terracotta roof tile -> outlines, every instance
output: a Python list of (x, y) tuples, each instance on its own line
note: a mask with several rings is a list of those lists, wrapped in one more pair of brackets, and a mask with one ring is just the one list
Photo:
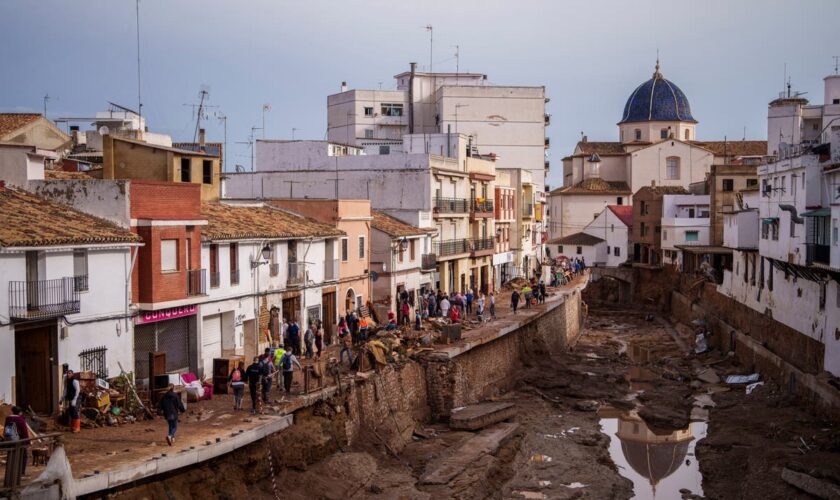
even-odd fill
[(375, 210), (371, 210), (372, 218), (372, 227), (392, 237), (398, 237), (422, 235), (427, 234), (428, 230), (419, 228), (404, 222), (383, 212)]
[(92, 179), (96, 178), (85, 172), (67, 171), (52, 169), (48, 169), (44, 172), (46, 180), (83, 180)]
[(82, 244), (134, 243), (142, 241), (139, 236), (112, 223), (20, 190), (5, 187), (0, 189), (0, 216), (4, 220), (0, 227), (0, 247), (30, 247)]
[(42, 115), (35, 113), (0, 113), (0, 138), (38, 119)]
[(581, 154), (588, 155), (595, 153), (602, 156), (607, 155), (622, 155), (626, 154), (623, 145), (619, 142), (588, 142), (579, 141), (576, 147), (581, 150)]
[(627, 183), (623, 181), (606, 181), (600, 178), (587, 179), (573, 186), (558, 188), (550, 192), (550, 194), (589, 194), (593, 195), (610, 194), (632, 194), (632, 193)]
[(590, 246), (605, 241), (604, 239), (582, 232), (572, 234), (562, 237), (552, 239), (547, 242), (549, 244), (574, 245)]
[(626, 205), (609, 205), (608, 207), (627, 227), (632, 227), (633, 216), (632, 215), (632, 206)]
[(340, 236), (346, 234), (333, 226), (321, 223), (309, 218), (280, 209), (263, 205), (259, 206), (239, 206), (221, 203), (205, 202), (202, 206), (202, 216), (207, 219), (208, 223), (202, 230), (202, 236), (212, 240), (220, 239), (271, 238), (293, 238), (335, 236)]
[(691, 144), (710, 150), (717, 156), (754, 156), (762, 156), (767, 155), (767, 141), (757, 140), (746, 140), (742, 141), (690, 141)]

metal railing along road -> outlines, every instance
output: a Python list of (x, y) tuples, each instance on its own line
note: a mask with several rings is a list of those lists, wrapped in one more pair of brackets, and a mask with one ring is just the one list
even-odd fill
[(460, 198), (448, 198), (434, 197), (434, 211), (437, 213), (467, 213), (469, 210), (469, 200)]
[(14, 319), (42, 319), (80, 312), (80, 300), (75, 277), (67, 277), (49, 280), (27, 281), (9, 281), (9, 316)]
[(446, 240), (435, 243), (436, 253), (437, 256), (447, 256), (470, 252), (470, 245), (468, 239), (453, 239), (451, 240)]
[[(195, 269), (187, 271), (187, 295), (190, 296), (201, 295), (206, 294), (206, 269)], [(218, 286), (218, 273), (214, 273), (216, 275), (216, 286)]]

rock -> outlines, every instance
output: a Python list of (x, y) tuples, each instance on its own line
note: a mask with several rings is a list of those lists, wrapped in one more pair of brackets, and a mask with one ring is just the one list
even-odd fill
[(798, 489), (822, 499), (840, 499), (840, 487), (836, 484), (823, 480), (814, 477), (804, 473), (794, 471), (788, 468), (784, 468), (781, 475), (782, 480)]
[(582, 400), (576, 402), (573, 406), (575, 410), (586, 412), (594, 412), (598, 410), (601, 404), (597, 401), (591, 400)]
[(701, 386), (702, 388), (702, 383), (698, 380), (694, 380), (690, 383), (690, 387), (691, 387), (694, 389), (699, 389)]
[(696, 374), (696, 378), (701, 381), (705, 383), (716, 384), (720, 383), (720, 378), (714, 370), (710, 368), (707, 368), (700, 371)]
[(453, 410), (451, 414), (449, 424), (451, 428), (462, 430), (477, 430), (508, 419), (516, 413), (515, 405), (513, 403), (501, 402), (484, 402)]

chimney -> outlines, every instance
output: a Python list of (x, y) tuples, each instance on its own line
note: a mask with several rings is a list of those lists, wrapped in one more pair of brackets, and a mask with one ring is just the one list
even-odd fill
[(205, 144), (205, 129), (200, 127), (199, 132), (199, 146), (203, 147)]
[(342, 80), (340, 90), (342, 92), (346, 92), (347, 90), (347, 82)]
[(588, 137), (585, 135), (583, 135), (581, 141), (581, 142), (586, 143), (588, 142)]

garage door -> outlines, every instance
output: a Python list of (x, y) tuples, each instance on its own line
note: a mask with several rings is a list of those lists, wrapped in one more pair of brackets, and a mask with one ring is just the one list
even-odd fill
[(158, 351), (166, 353), (166, 372), (185, 372), (190, 370), (189, 355), (189, 318), (179, 318), (148, 324), (143, 324), (135, 326), (134, 342), (136, 380), (148, 379), (149, 375), (148, 356), (150, 352)]
[(221, 314), (204, 317), (202, 324), (202, 358), (204, 370), (204, 376), (212, 376), (213, 358), (220, 358), (222, 355)]

